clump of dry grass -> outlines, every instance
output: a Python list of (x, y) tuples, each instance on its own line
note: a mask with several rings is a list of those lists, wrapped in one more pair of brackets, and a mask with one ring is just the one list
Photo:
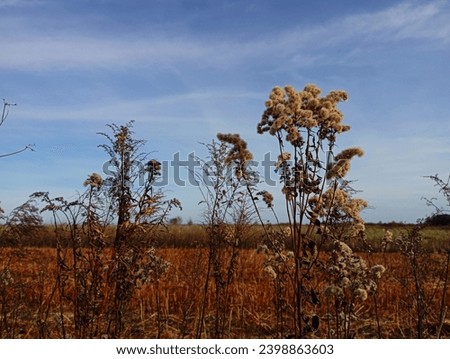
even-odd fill
[[(8, 215), (4, 215), (4, 210), (0, 207), (0, 338), (13, 338), (23, 333), (24, 329), (20, 322), (21, 316), (30, 312), (27, 307), (26, 288), (28, 284), (24, 279), (21, 273), (17, 271), (17, 265), (20, 265), (25, 257), (23, 246), (24, 239), (29, 238), (34, 238), (42, 227), (43, 220), (39, 214), (39, 210), (34, 201), (31, 199), (16, 208)], [(9, 247), (13, 247), (12, 251)]]
[[(409, 294), (405, 301), (408, 305), (411, 328), (415, 328), (415, 333), (410, 333), (411, 337), (420, 338), (429, 338), (435, 335), (440, 336), (440, 331), (445, 321), (447, 309), (446, 298), (449, 276), (450, 251), (443, 257), (432, 259), (429, 253), (426, 253), (423, 243), (423, 224), (418, 224), (407, 231), (398, 236), (392, 241), (397, 250), (404, 258), (407, 265), (406, 270), (399, 279), (402, 285)], [(437, 266), (440, 270), (440, 274), (431, 284), (427, 279), (430, 265)], [(437, 293), (442, 292), (441, 296)]]

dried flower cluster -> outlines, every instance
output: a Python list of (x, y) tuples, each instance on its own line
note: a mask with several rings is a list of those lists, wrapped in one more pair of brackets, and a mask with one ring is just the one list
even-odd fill
[(387, 250), (388, 246), (392, 244), (393, 242), (393, 233), (390, 231), (385, 229), (381, 244), (381, 248), (383, 252)]
[(275, 167), (277, 169), (281, 168), (289, 164), (286, 163), (291, 159), (291, 154), (288, 152), (282, 152), (278, 157)]
[(145, 283), (151, 283), (158, 282), (167, 272), (171, 264), (159, 256), (158, 256), (154, 247), (144, 249), (145, 255), (143, 256), (142, 263), (140, 263), (135, 272), (134, 275), (136, 282), (139, 286)]
[(103, 180), (100, 174), (96, 173), (93, 173), (84, 181), (83, 186), (90, 186), (93, 188), (99, 188), (102, 186), (103, 182)]
[[(369, 205), (365, 200), (358, 198), (353, 198), (349, 192), (344, 189), (338, 188), (330, 188), (320, 196), (321, 195), (316, 195), (309, 200), (310, 210), (307, 212), (311, 220), (321, 219), (325, 222), (327, 221), (332, 225), (341, 225), (346, 224), (346, 238), (359, 236), (365, 229), (364, 221), (361, 215), (361, 211)], [(330, 225), (327, 234), (330, 234)]]
[(150, 174), (151, 175), (155, 176), (160, 175), (161, 167), (161, 163), (155, 159), (151, 159), (147, 164), (147, 170)]
[(347, 99), (347, 95), (345, 91), (333, 91), (324, 97), (320, 97), (321, 91), (315, 84), (309, 84), (301, 91), (296, 91), (291, 85), (284, 88), (276, 87), (272, 90), (268, 101), (266, 101), (266, 109), (257, 128), (258, 133), (269, 132), (272, 136), (283, 130), (287, 133), (285, 139), (293, 145), (298, 146), (305, 142), (300, 131), (301, 128), (310, 129), (316, 128), (320, 139), (328, 139), (334, 142), (336, 133), (341, 133), (349, 130), (350, 127), (342, 124), (343, 115), (341, 111), (337, 109), (337, 104)]
[(334, 161), (328, 164), (326, 177), (327, 179), (338, 178), (344, 178), (350, 169), (350, 160), (355, 156), (362, 157), (364, 153), (361, 148), (355, 147), (353, 148), (346, 149), (334, 157)]
[(226, 163), (229, 164), (233, 163), (235, 161), (242, 162), (246, 162), (253, 159), (253, 155), (251, 153), (247, 148), (247, 143), (243, 140), (241, 138), (239, 134), (224, 134), (218, 133), (217, 138), (221, 141), (231, 144), (232, 146), (225, 160)]
[(262, 195), (262, 198), (264, 202), (267, 206), (268, 208), (272, 208), (273, 206), (273, 200), (274, 200), (273, 196), (270, 192), (266, 191), (260, 191), (262, 192), (258, 192), (257, 195)]
[(271, 283), (273, 290), (273, 299), (277, 320), (277, 331), (282, 338), (289, 330), (285, 325), (286, 319), (293, 316), (293, 304), (289, 298), (289, 287), (295, 267), (295, 257), (293, 252), (286, 249), (285, 243), (290, 236), (290, 231), (286, 231), (285, 228), (269, 228), (270, 236), (267, 236), (265, 241), (258, 247), (257, 252), (264, 254), (263, 269)]
[(237, 179), (243, 178), (247, 179), (248, 175), (247, 170), (246, 171), (248, 161), (252, 160), (253, 156), (251, 152), (247, 149), (247, 143), (241, 138), (239, 134), (227, 134), (217, 133), (217, 138), (221, 141), (232, 145), (225, 159), (225, 164), (229, 165), (234, 164), (236, 165), (235, 172)]
[[(284, 250), (280, 252), (273, 252), (266, 250), (264, 253), (266, 254), (266, 258), (264, 262), (264, 271), (269, 274), (270, 279), (275, 280), (279, 280), (286, 284), (288, 277), (289, 271), (292, 270), (294, 266), (293, 262), (294, 256), (292, 251)], [(262, 252), (262, 249), (258, 250)]]
[[(373, 293), (376, 289), (376, 282), (372, 279), (380, 278), (385, 269), (380, 265), (369, 268), (365, 260), (353, 253), (352, 249), (344, 242), (335, 240), (333, 250), (326, 269), (329, 278), (332, 278), (332, 286), (340, 287), (343, 297), (340, 299), (353, 302), (355, 298), (367, 299), (367, 293)], [(366, 292), (366, 294), (361, 293)]]
[[(329, 328), (333, 322), (335, 327), (332, 332), (338, 337), (347, 338), (352, 337), (351, 326), (352, 318), (356, 318), (355, 314), (358, 305), (367, 300), (369, 295), (375, 295), (377, 288), (377, 282), (385, 271), (385, 267), (381, 265), (375, 265), (369, 268), (365, 260), (353, 253), (352, 249), (345, 243), (336, 239), (333, 244), (333, 249), (325, 269), (327, 277), (330, 279), (330, 285), (325, 289), (324, 293), (327, 298), (328, 308)], [(330, 306), (333, 302), (333, 308)]]
[(372, 266), (370, 270), (373, 278), (375, 279), (379, 279), (383, 276), (382, 275), (386, 270), (386, 268), (382, 265), (379, 264), (377, 265)]

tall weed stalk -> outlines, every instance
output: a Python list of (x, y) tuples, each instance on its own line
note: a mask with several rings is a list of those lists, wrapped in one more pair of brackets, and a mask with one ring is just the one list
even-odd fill
[[(257, 213), (265, 230), (268, 247), (279, 259), (288, 280), (292, 295), (288, 302), (292, 307), (290, 336), (299, 338), (311, 335), (319, 329), (320, 320), (316, 312), (320, 299), (314, 280), (323, 268), (327, 268), (322, 261), (320, 255), (325, 245), (332, 246), (359, 237), (363, 238), (365, 227), (359, 212), (368, 205), (365, 201), (352, 196), (348, 184), (344, 179), (350, 168), (350, 162), (353, 157), (363, 155), (363, 151), (357, 147), (346, 149), (336, 154), (337, 137), (351, 128), (342, 123), (343, 115), (337, 105), (348, 98), (345, 91), (333, 91), (322, 97), (321, 91), (317, 86), (309, 84), (300, 92), (290, 86), (274, 88), (265, 104), (266, 108), (257, 127), (257, 133), (268, 134), (275, 138), (278, 149), (278, 158), (275, 169), (279, 176), (289, 230), (287, 244), (292, 250), (292, 263), (283, 256), (279, 243), (267, 229), (257, 209)], [(226, 163), (236, 165), (236, 176), (244, 178), (249, 184), (248, 164), (252, 157), (245, 142), (237, 135), (218, 134), (219, 140), (229, 143), (233, 146), (227, 156)], [(265, 203), (272, 207), (272, 200), (266, 192), (262, 192)], [(255, 205), (256, 193), (248, 186), (247, 188)]]
[[(73, 310), (74, 324), (73, 335), (78, 338), (120, 338), (131, 330), (128, 326), (133, 326), (128, 309), (139, 287), (148, 282), (159, 279), (168, 268), (168, 263), (157, 256), (152, 245), (157, 233), (164, 225), (171, 208), (180, 207), (180, 202), (176, 199), (166, 200), (162, 191), (154, 189), (154, 183), (160, 174), (161, 164), (154, 159), (148, 160), (147, 155), (139, 152), (145, 141), (133, 139), (132, 122), (122, 126), (109, 125), (113, 135), (101, 133), (109, 141), (101, 146), (109, 156), (109, 175), (105, 180), (97, 173), (90, 174), (83, 184), (87, 189), (77, 200), (69, 202), (62, 197), (52, 198), (45, 192), (34, 193), (33, 197), (41, 199), (45, 204), (43, 211), (50, 211), (53, 216), (54, 228), (57, 240), (56, 247), (56, 256), (58, 271), (56, 280), (60, 301), (61, 337), (67, 337), (67, 319), (64, 313), (68, 308), (67, 301)], [(68, 282), (74, 282), (73, 291), (68, 289)], [(112, 236), (107, 235), (110, 228), (115, 228)]]
[(226, 160), (230, 147), (227, 143), (213, 141), (212, 143), (205, 145), (209, 153), (209, 157), (207, 161), (202, 160), (201, 172), (195, 174), (199, 182), (203, 200), (199, 203), (204, 205), (204, 227), (206, 231), (208, 240), (208, 259), (196, 335), (198, 339), (203, 335), (206, 310), (210, 288), (210, 280), (213, 279), (214, 285), (214, 323), (211, 336), (215, 338), (224, 338), (226, 327), (229, 327), (232, 317), (230, 286), (235, 279), (238, 268), (240, 250), (251, 226), (252, 216), (252, 208), (246, 187), (241, 178), (233, 176), (231, 169), (227, 164)]

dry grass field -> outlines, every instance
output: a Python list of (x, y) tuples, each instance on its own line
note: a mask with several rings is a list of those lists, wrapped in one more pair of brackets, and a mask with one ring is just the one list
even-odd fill
[[(265, 268), (266, 255), (254, 248), (240, 249), (237, 256), (236, 269), (225, 293), (221, 292), (227, 299), (217, 307), (215, 282), (211, 279), (205, 300), (204, 326), (198, 334), (200, 313), (202, 307), (208, 260), (208, 250), (203, 245), (196, 248), (179, 248), (183, 240), (175, 241), (172, 235), (172, 246), (158, 249), (157, 254), (169, 263), (167, 271), (146, 283), (139, 283), (124, 315), (123, 338), (208, 338), (217, 336), (225, 338), (270, 338), (289, 337), (292, 317), (290, 303), (281, 304), (277, 299), (277, 281)], [(65, 338), (77, 337), (74, 316), (74, 278), (70, 273), (62, 274), (57, 264), (56, 248), (0, 248), (0, 332), (2, 338)], [(386, 270), (377, 282), (379, 290), (365, 300), (352, 303), (350, 337), (361, 338), (417, 338), (418, 307), (414, 277), (414, 269), (406, 257), (398, 252), (386, 251), (360, 254), (369, 266), (380, 263)], [(450, 338), (450, 322), (446, 310), (450, 304), (446, 282), (448, 274), (448, 255), (431, 250), (421, 256), (419, 266), (423, 299), (422, 336), (430, 338)], [(317, 338), (338, 337), (334, 313), (338, 308), (333, 297), (327, 296), (325, 288), (328, 282), (325, 271), (313, 278), (312, 285), (318, 294), (323, 292), (315, 309), (321, 325), (308, 337)], [(184, 230), (200, 233), (200, 227), (174, 226), (170, 230), (179, 237)], [(61, 252), (68, 266), (72, 265), (70, 247)], [(103, 310), (99, 301), (98, 315), (93, 315), (93, 319), (101, 322)], [(379, 234), (380, 226), (373, 226), (367, 231)], [(432, 234), (448, 235), (448, 230), (436, 230)], [(59, 292), (61, 280), (65, 280), (64, 292)], [(105, 333), (97, 332), (96, 337), (105, 337)], [(325, 263), (328, 253), (324, 251), (322, 255)], [(280, 323), (280, 309), (284, 313)], [(289, 298), (288, 292), (284, 297)]]

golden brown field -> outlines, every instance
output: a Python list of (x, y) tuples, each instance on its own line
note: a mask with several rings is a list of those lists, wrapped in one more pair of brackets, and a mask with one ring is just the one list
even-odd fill
[[(2, 248), (0, 252), (0, 263), (9, 269), (9, 274), (2, 273), (0, 292), (0, 330), (2, 338), (58, 338), (75, 336), (73, 306), (68, 298), (73, 298), (73, 282), (66, 283), (64, 297), (60, 296), (57, 289), (61, 277), (58, 273), (54, 248)], [(158, 280), (139, 286), (124, 316), (126, 325), (123, 338), (191, 338), (196, 336), (207, 263), (207, 249), (195, 249), (167, 248), (158, 250), (158, 254), (171, 264), (167, 273)], [(275, 281), (263, 269), (264, 255), (253, 249), (240, 250), (235, 277), (228, 289), (229, 302), (221, 306), (222, 312), (216, 313), (214, 284), (211, 280), (205, 311), (205, 322), (201, 337), (212, 337), (216, 316), (220, 314), (223, 338), (273, 338), (289, 336), (277, 320), (277, 303), (275, 299)], [(416, 338), (417, 314), (411, 270), (400, 253), (376, 253), (371, 255), (361, 254), (369, 265), (376, 263), (385, 265), (386, 271), (380, 280), (377, 294), (355, 304), (352, 315), (352, 333), (355, 338)], [(450, 306), (449, 296), (443, 296), (446, 254), (428, 254), (422, 268), (425, 272), (424, 291), (426, 310), (424, 317), (424, 332), (428, 338), (450, 338), (450, 320), (440, 321), (441, 309)], [(319, 329), (310, 337), (333, 337), (333, 324), (326, 318), (331, 318), (329, 312), (334, 306), (330, 298), (323, 295), (316, 310), (321, 322)], [(321, 293), (324, 285), (323, 277), (314, 278), (314, 285)], [(286, 303), (285, 326), (289, 327), (289, 303)]]

